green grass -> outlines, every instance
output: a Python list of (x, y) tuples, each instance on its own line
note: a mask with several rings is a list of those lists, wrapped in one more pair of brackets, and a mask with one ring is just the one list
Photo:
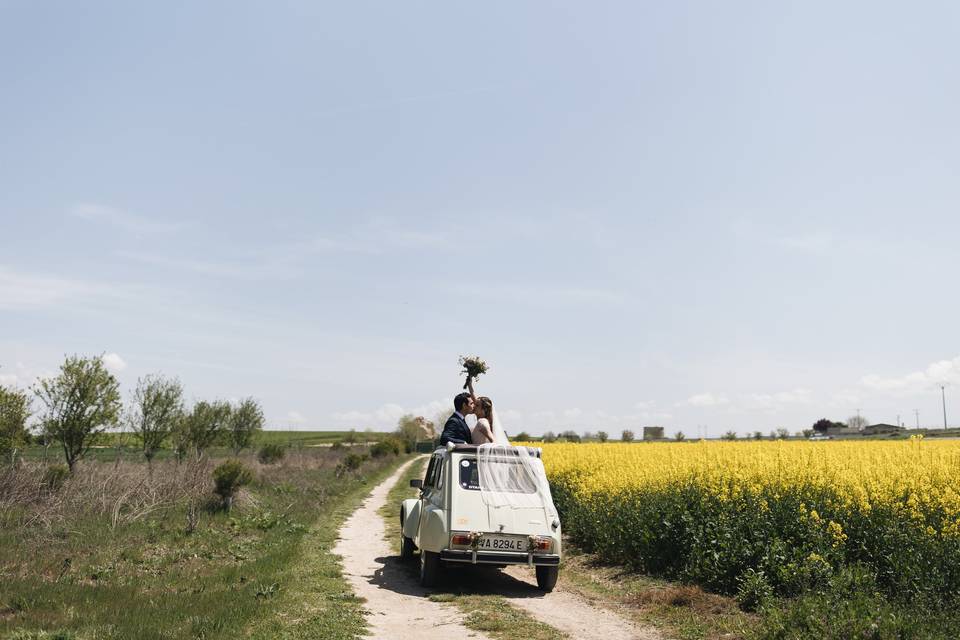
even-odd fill
[[(309, 449), (275, 466), (260, 468), (259, 479), (231, 513), (203, 511), (196, 531), (185, 533), (186, 507), (180, 504), (113, 527), (109, 516), (84, 512), (48, 528), (36, 524), (0, 530), (0, 637), (40, 637), (42, 632), (80, 640), (98, 638), (353, 638), (364, 630), (362, 604), (355, 599), (341, 577), (338, 559), (329, 552), (341, 522), (376, 482), (387, 476), (402, 458), (390, 456), (365, 462), (358, 472), (336, 476), (336, 464), (343, 452)], [(77, 473), (94, 472), (101, 463), (90, 462)], [(177, 470), (173, 463), (157, 467), (165, 473)], [(251, 455), (246, 462), (256, 467)]]
[(430, 456), (423, 456), (422, 460), (413, 463), (400, 478), (388, 494), (385, 504), (378, 512), (385, 522), (385, 539), (395, 544), (395, 552), (399, 554), (399, 540), (400, 532), (399, 509), (403, 500), (418, 497), (420, 490), (409, 486), (410, 480), (415, 479), (423, 479), (428, 461)]
[(614, 607), (621, 614), (639, 624), (652, 626), (665, 631), (679, 640), (733, 639), (746, 637), (756, 629), (756, 617), (740, 610), (733, 599), (706, 593), (697, 587), (654, 578), (623, 567), (603, 563), (598, 556), (584, 552), (566, 538), (564, 544), (564, 567), (561, 574), (565, 589), (601, 606)]
[(358, 442), (370, 442), (380, 440), (391, 434), (384, 432), (362, 431), (282, 431), (266, 430), (259, 433), (256, 440), (257, 446), (268, 443), (275, 443), (292, 447), (305, 447), (323, 444), (331, 444), (337, 441), (347, 442), (352, 439)]
[(569, 635), (535, 619), (522, 610), (509, 604), (504, 598), (495, 595), (463, 593), (459, 594), (445, 593), (430, 596), (431, 600), (439, 602), (449, 602), (456, 606), (466, 615), (464, 623), (467, 628), (482, 632), (498, 640), (557, 640), (570, 639)]
[[(355, 431), (277, 431), (269, 430), (258, 433), (250, 450), (255, 451), (265, 444), (278, 444), (292, 450), (298, 450), (306, 448), (321, 448), (339, 441), (348, 445), (352, 442), (359, 444), (381, 440), (391, 434), (384, 432)], [(113, 462), (118, 459), (133, 462), (143, 461), (142, 451), (134, 434), (129, 433), (107, 432), (97, 436), (84, 459), (105, 462)], [(20, 454), (24, 460), (55, 462), (64, 462), (63, 454), (59, 444), (55, 443), (45, 450), (42, 446), (34, 444), (25, 448)], [(214, 458), (232, 455), (232, 449), (221, 444), (211, 447), (206, 453)], [(160, 449), (156, 454), (155, 460), (167, 460), (175, 458), (168, 442), (165, 447)]]

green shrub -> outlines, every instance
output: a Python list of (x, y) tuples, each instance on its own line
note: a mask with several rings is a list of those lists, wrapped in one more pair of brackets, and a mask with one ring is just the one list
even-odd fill
[(232, 505), (233, 497), (240, 488), (250, 483), (253, 479), (253, 472), (237, 460), (227, 460), (213, 470), (214, 492), (223, 499), (224, 508), (229, 511)]
[(54, 464), (47, 467), (43, 474), (41, 482), (42, 486), (47, 490), (53, 492), (58, 491), (65, 483), (69, 478), (70, 474), (69, 467), (64, 464)]
[(285, 449), (282, 445), (274, 443), (268, 443), (261, 447), (258, 453), (258, 460), (263, 464), (272, 464), (284, 458), (285, 454)]
[(388, 438), (378, 442), (371, 446), (370, 451), (370, 455), (375, 458), (383, 457), (390, 454), (399, 455), (403, 447), (403, 443), (394, 438)]
[(332, 450), (341, 450), (345, 447), (344, 446), (343, 440), (337, 440), (333, 442), (331, 446)]
[(339, 477), (349, 471), (355, 471), (361, 467), (363, 463), (367, 460), (369, 456), (355, 453), (348, 453), (340, 464), (337, 465), (336, 474)]
[(773, 589), (762, 571), (758, 571), (749, 567), (738, 579), (738, 587), (736, 598), (740, 606), (744, 611), (753, 612), (758, 610), (773, 599)]

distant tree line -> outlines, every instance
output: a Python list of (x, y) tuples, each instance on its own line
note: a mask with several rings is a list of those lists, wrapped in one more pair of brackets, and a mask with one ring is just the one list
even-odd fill
[[(59, 443), (70, 473), (103, 433), (113, 429), (129, 430), (136, 436), (146, 461), (151, 462), (159, 450), (169, 443), (179, 461), (192, 451), (200, 459), (213, 444), (226, 444), (236, 453), (251, 446), (255, 435), (264, 425), (263, 411), (257, 399), (246, 398), (233, 405), (224, 400), (196, 401), (188, 410), (180, 380), (155, 374), (139, 378), (126, 406), (121, 399), (119, 382), (104, 364), (102, 356), (92, 357), (71, 356), (66, 358), (56, 376), (39, 379), (30, 390), (39, 405), (35, 439), (46, 447)], [(32, 414), (32, 398), (24, 391), (0, 386), (0, 455), (14, 459), (17, 450), (31, 441), (27, 422)]]

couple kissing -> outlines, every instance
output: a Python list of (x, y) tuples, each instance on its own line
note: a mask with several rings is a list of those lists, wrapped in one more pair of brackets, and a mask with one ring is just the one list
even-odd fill
[[(493, 403), (489, 397), (477, 397), (473, 389), (472, 378), (468, 377), (466, 386), (469, 391), (458, 394), (454, 399), (454, 412), (446, 421), (440, 439), (440, 446), (446, 446), (447, 443), (475, 445), (493, 443), (500, 438), (495, 438), (494, 431), (496, 424), (494, 417)], [(472, 414), (476, 416), (477, 421), (472, 431), (466, 420), (466, 416)]]

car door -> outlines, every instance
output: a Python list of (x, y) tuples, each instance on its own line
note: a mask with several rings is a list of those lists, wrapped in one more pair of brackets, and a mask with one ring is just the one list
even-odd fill
[(444, 525), (444, 485), (443, 478), (445, 463), (445, 456), (436, 453), (431, 460), (421, 494), (418, 546), (429, 551), (438, 551), (446, 545), (447, 537)]

